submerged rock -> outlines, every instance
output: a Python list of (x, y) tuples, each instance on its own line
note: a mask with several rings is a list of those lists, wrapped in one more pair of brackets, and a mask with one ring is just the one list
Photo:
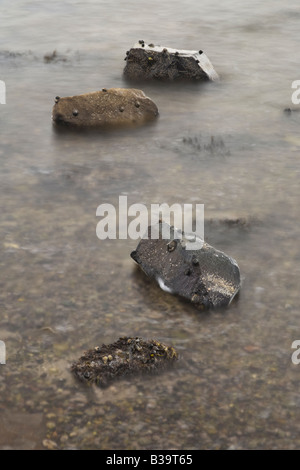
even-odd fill
[(75, 96), (61, 98), (58, 95), (55, 99), (55, 103), (52, 114), (52, 118), (55, 123), (67, 125), (77, 128), (97, 128), (114, 126), (133, 125), (141, 124), (155, 119), (158, 115), (158, 109), (155, 103), (149, 98), (141, 90), (135, 89), (111, 88)]
[(97, 347), (92, 350), (87, 351), (77, 362), (73, 364), (71, 369), (78, 379), (91, 384), (94, 383), (100, 386), (107, 386), (112, 380), (134, 374), (157, 371), (163, 369), (172, 364), (178, 359), (178, 355), (174, 348), (166, 345), (155, 340), (147, 340), (137, 337), (124, 337), (112, 344), (108, 345), (103, 344), (101, 347)]
[(126, 65), (124, 69), (124, 75), (130, 79), (147, 79), (170, 80), (186, 79), (202, 81), (213, 80), (218, 80), (218, 76), (207, 56), (202, 51), (180, 50), (158, 46), (152, 44), (148, 45), (143, 41), (136, 44), (126, 53)]
[[(197, 306), (203, 308), (221, 307), (229, 305), (240, 288), (240, 272), (236, 261), (222, 252), (217, 250), (199, 238), (179, 231), (165, 223), (161, 222), (157, 225), (148, 227), (148, 237), (141, 240), (136, 250), (132, 252), (131, 256), (148, 276), (156, 280), (160, 287), (167, 292), (178, 295), (189, 300)], [(170, 232), (169, 239), (165, 236)]]

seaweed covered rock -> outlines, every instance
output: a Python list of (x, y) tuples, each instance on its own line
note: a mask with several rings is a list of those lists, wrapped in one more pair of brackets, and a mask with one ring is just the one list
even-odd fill
[(171, 81), (188, 79), (198, 81), (217, 80), (219, 77), (208, 58), (202, 51), (180, 50), (148, 44), (141, 40), (130, 49), (125, 55), (126, 65), (124, 69), (124, 75), (129, 79), (137, 80), (144, 79), (171, 80)]
[(137, 89), (111, 88), (75, 96), (67, 97), (56, 97), (52, 113), (52, 118), (55, 124), (70, 126), (74, 128), (104, 128), (114, 126), (132, 126), (145, 123), (154, 120), (158, 115), (158, 109), (155, 103), (145, 95), (143, 91)]
[[(146, 274), (155, 280), (163, 290), (187, 299), (200, 308), (223, 307), (229, 305), (240, 288), (240, 272), (236, 261), (224, 253), (217, 250), (196, 236), (181, 232), (163, 222), (148, 227), (147, 237), (143, 237), (136, 250), (132, 252), (131, 256)], [(169, 233), (169, 239), (165, 235)]]
[(107, 345), (104, 344), (100, 347), (96, 347), (92, 350), (87, 351), (78, 361), (73, 364), (71, 369), (78, 379), (89, 384), (93, 383), (103, 387), (107, 386), (112, 380), (134, 374), (147, 373), (158, 371), (172, 365), (178, 358), (177, 353), (173, 347), (166, 345), (155, 340), (147, 340), (137, 337), (123, 337), (114, 343)]

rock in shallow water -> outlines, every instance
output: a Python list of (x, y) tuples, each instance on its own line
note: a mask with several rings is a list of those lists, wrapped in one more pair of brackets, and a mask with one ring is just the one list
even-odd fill
[(61, 98), (57, 95), (52, 113), (52, 118), (55, 123), (59, 125), (67, 125), (76, 128), (102, 128), (114, 126), (132, 126), (145, 123), (154, 119), (158, 116), (158, 109), (155, 103), (140, 90), (135, 89), (111, 88), (75, 96)]
[(165, 368), (173, 364), (178, 358), (177, 353), (173, 347), (166, 345), (155, 340), (146, 340), (136, 337), (124, 337), (112, 344), (108, 345), (102, 345), (86, 352), (77, 362), (73, 364), (71, 369), (80, 380), (91, 384), (94, 383), (100, 386), (107, 386), (112, 380), (134, 374), (157, 371)]
[[(132, 257), (149, 277), (154, 278), (162, 289), (170, 293), (178, 295), (189, 300), (197, 306), (202, 308), (223, 307), (229, 305), (240, 288), (240, 272), (236, 261), (222, 252), (217, 250), (193, 235), (185, 234), (161, 222), (155, 226), (148, 227), (148, 238), (142, 238), (135, 252), (130, 253)], [(170, 230), (170, 238), (166, 239), (165, 234)], [(156, 233), (156, 239), (152, 238), (154, 233)], [(192, 240), (198, 244), (194, 246)]]
[(127, 78), (136, 80), (141, 79), (146, 79), (169, 80), (169, 81), (186, 79), (199, 81), (218, 80), (218, 76), (207, 56), (201, 51), (182, 50), (163, 47), (145, 44), (145, 41), (140, 41), (136, 44), (127, 52), (126, 61), (126, 65), (124, 69), (124, 74)]

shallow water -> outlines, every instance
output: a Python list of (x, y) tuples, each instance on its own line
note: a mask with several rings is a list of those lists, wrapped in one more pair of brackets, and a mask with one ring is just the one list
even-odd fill
[[(0, 337), (7, 346), (7, 364), (0, 367), (0, 448), (159, 449), (298, 448), (300, 443), (299, 382), (300, 367), (291, 363), (292, 342), (299, 338), (299, 133), (300, 113), (286, 115), (282, 109), (291, 106), (292, 81), (299, 79), (298, 54), (300, 13), (297, 0), (284, 4), (275, 0), (247, 3), (235, 1), (174, 1), (170, 7), (155, 0), (149, 5), (140, 2), (54, 1), (49, 3), (1, 0), (0, 77), (7, 85), (6, 105), (0, 105), (1, 144), (0, 149), (1, 232)], [(103, 202), (117, 204), (119, 195), (127, 194), (129, 203), (205, 203), (205, 239), (237, 260), (244, 280), (240, 295), (225, 312), (202, 312), (160, 290), (136, 270), (130, 255), (137, 242), (130, 240), (99, 241), (96, 236), (96, 208)], [(142, 84), (143, 91), (155, 101), (161, 113), (156, 124), (133, 130), (94, 134), (55, 133), (50, 118), (54, 97), (72, 95), (108, 87), (131, 86), (122, 79), (125, 52), (139, 39), (172, 47), (204, 50), (222, 78), (219, 83), (175, 85)], [(86, 350), (126, 335), (157, 339), (175, 347), (181, 356), (176, 368), (156, 377), (138, 377), (116, 383), (104, 390), (89, 389), (73, 380), (69, 366)], [(43, 58), (57, 50), (57, 60), (48, 62)], [(227, 218), (240, 223), (226, 223)]]

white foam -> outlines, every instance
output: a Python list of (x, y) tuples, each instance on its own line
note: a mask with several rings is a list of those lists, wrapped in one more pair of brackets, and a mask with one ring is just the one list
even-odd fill
[(168, 293), (173, 293), (172, 289), (171, 289), (167, 286), (166, 285), (163, 280), (162, 278), (158, 277), (157, 276), (157, 281), (159, 285), (162, 290)]

